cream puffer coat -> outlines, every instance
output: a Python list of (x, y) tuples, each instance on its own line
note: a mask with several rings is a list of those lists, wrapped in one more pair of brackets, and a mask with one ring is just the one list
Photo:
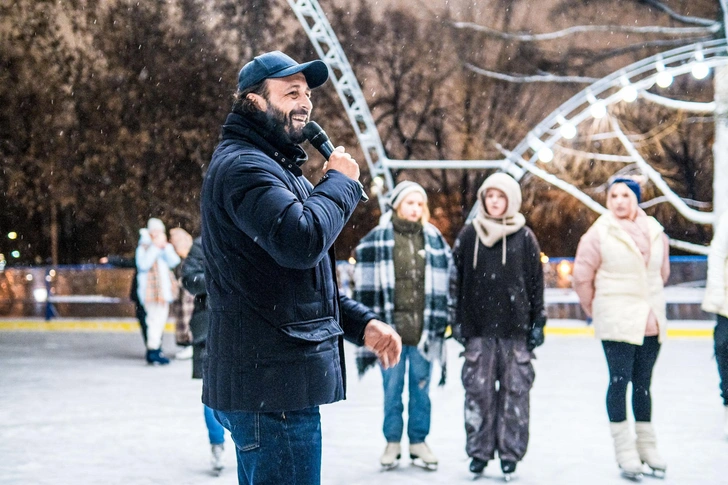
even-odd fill
[(713, 240), (711, 242), (708, 260), (708, 267), (705, 296), (701, 307), (704, 311), (718, 314), (728, 317), (728, 286), (725, 281), (728, 277), (728, 211), (723, 214), (715, 228)]
[(652, 217), (647, 218), (649, 231), (650, 251), (649, 261), (645, 265), (645, 259), (631, 236), (622, 228), (617, 220), (610, 212), (603, 215), (593, 224), (599, 234), (602, 262), (596, 274), (594, 285), (595, 291), (592, 309), (596, 337), (602, 340), (620, 341), (638, 345), (643, 343), (648, 317), (651, 309), (657, 319), (659, 330), (659, 342), (664, 341), (667, 330), (666, 305), (661, 270), (665, 256), (665, 246), (662, 226)]

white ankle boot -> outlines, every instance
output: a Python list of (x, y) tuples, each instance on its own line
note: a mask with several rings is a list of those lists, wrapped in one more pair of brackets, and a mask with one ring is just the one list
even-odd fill
[(617, 422), (619, 423), (610, 422), (610, 430), (613, 438), (617, 462), (624, 476), (633, 479), (641, 479), (642, 475), (642, 463), (637, 449), (635, 440), (632, 436), (628, 421)]
[(635, 422), (635, 428), (637, 436), (636, 445), (640, 460), (656, 472), (664, 472), (666, 469), (666, 462), (660, 455), (656, 448), (657, 444), (654, 430), (650, 422)]
[(420, 459), (427, 468), (434, 469), (437, 467), (438, 461), (436, 457), (432, 452), (426, 443), (422, 442), (423, 443), (410, 444), (409, 448), (411, 460)]
[(380, 460), (382, 467), (387, 468), (392, 468), (396, 466), (401, 456), (401, 447), (399, 442), (388, 442), (384, 452)]

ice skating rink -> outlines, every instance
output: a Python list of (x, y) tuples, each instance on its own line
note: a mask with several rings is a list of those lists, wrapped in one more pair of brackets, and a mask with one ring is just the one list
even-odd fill
[[(36, 485), (65, 484), (133, 485), (236, 484), (235, 455), (227, 435), (224, 474), (216, 478), (209, 473), (209, 449), (200, 400), (201, 383), (190, 379), (191, 361), (174, 361), (168, 367), (147, 367), (139, 334), (125, 331), (0, 331), (0, 484)], [(531, 439), (528, 453), (511, 482), (520, 485), (623, 484), (614, 459), (604, 403), (608, 375), (601, 347), (592, 337), (548, 335), (545, 345), (537, 350), (536, 379), (531, 398)], [(433, 372), (431, 433), (427, 441), (440, 460), (439, 471), (431, 472), (412, 466), (406, 458), (395, 471), (380, 472), (378, 461), (385, 444), (381, 434), (382, 404), (381, 375), (376, 367), (359, 380), (356, 374), (353, 346), (347, 344), (348, 401), (322, 407), (323, 455), (323, 483), (329, 485), (380, 485), (451, 484), (472, 482), (464, 447), (460, 346), (449, 340), (448, 383), (438, 388), (439, 368)], [(653, 418), (660, 449), (669, 464), (665, 483), (713, 485), (728, 483), (728, 441), (722, 431), (723, 411), (711, 338), (671, 338), (661, 349), (653, 380)], [(492, 462), (477, 483), (502, 483), (498, 462)], [(164, 347), (174, 354), (172, 335), (166, 334)], [(694, 322), (672, 322), (673, 327), (693, 327)], [(664, 483), (647, 476), (642, 483)]]

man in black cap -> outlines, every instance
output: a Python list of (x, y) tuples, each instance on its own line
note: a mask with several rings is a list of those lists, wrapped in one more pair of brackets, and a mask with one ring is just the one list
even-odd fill
[(257, 57), (240, 70), (235, 102), (222, 130), (222, 141), (216, 149), (204, 181), (201, 199), (203, 248), (207, 262), (206, 279), (210, 316), (203, 384), (203, 400), (231, 433), (236, 444), (239, 484), (284, 484), (308, 485), (320, 483), (321, 441), (319, 405), (345, 399), (344, 338), (374, 350), (385, 368), (396, 365), (402, 348), (399, 336), (366, 307), (339, 294), (335, 279), (333, 243), (362, 196), (357, 162), (339, 146), (324, 166), (324, 175), (314, 188), (302, 175), (300, 166), (308, 158), (299, 144), (305, 140), (301, 131), (312, 115), (311, 90), (328, 80), (328, 69), (321, 60), (300, 64), (277, 50)]

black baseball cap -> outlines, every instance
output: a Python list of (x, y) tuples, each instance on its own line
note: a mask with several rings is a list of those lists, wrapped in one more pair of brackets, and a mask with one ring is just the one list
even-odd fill
[(258, 56), (243, 66), (238, 77), (238, 90), (242, 91), (269, 78), (283, 78), (300, 72), (304, 74), (309, 88), (314, 89), (325, 83), (329, 75), (328, 68), (322, 60), (316, 60), (300, 64), (285, 54), (279, 51), (273, 51)]

